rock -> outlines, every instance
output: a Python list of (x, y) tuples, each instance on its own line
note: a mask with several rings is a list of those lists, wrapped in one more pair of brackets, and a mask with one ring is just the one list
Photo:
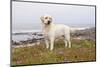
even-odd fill
[(58, 53), (59, 55), (63, 55), (65, 53), (63, 51), (59, 51)]
[(72, 39), (73, 38), (77, 38), (81, 37), (81, 39), (89, 39), (95, 41), (95, 35), (96, 31), (95, 33), (95, 27), (91, 28), (90, 28), (83, 30), (78, 30), (72, 33), (71, 34)]
[(20, 42), (16, 42), (12, 40), (12, 45), (20, 45), (21, 43)]

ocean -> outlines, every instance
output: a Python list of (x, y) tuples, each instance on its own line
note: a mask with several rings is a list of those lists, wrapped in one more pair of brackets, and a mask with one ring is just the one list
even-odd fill
[(18, 31), (12, 31), (12, 40), (16, 42), (24, 41), (35, 38), (36, 39), (40, 38), (42, 36), (38, 36), (38, 34), (42, 34), (41, 30), (18, 30), (20, 31), (16, 30)]

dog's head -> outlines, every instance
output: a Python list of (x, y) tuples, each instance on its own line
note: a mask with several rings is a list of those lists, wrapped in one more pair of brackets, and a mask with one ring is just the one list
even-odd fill
[(48, 15), (43, 15), (45, 16), (41, 16), (41, 18), (40, 18), (43, 24), (47, 25), (51, 24), (52, 20), (52, 17)]

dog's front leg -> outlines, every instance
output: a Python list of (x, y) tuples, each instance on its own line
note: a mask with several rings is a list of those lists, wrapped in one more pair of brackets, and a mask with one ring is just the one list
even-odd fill
[(49, 47), (49, 42), (46, 38), (45, 41), (47, 50)]
[(50, 38), (50, 50), (52, 51), (54, 47), (54, 38), (52, 38), (54, 37)]

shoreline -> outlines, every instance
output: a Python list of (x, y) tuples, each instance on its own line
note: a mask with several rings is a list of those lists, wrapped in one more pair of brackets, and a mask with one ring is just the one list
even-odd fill
[[(28, 35), (32, 38), (27, 38), (26, 40), (18, 41), (19, 42), (12, 40), (11, 45), (12, 43), (12, 47), (16, 48), (14, 47), (20, 47), (33, 46), (34, 43), (34, 45), (40, 42), (43, 42), (44, 40), (43, 34), (39, 33), (32, 33), (31, 35), (33, 36)], [(95, 41), (95, 28), (89, 28), (91, 29), (80, 30), (74, 31), (76, 32), (71, 33), (71, 39), (80, 40), (86, 40), (84, 39), (88, 40), (92, 40)], [(22, 35), (21, 35), (22, 37), (24, 36)], [(17, 37), (17, 38), (21, 39), (18, 37)]]

